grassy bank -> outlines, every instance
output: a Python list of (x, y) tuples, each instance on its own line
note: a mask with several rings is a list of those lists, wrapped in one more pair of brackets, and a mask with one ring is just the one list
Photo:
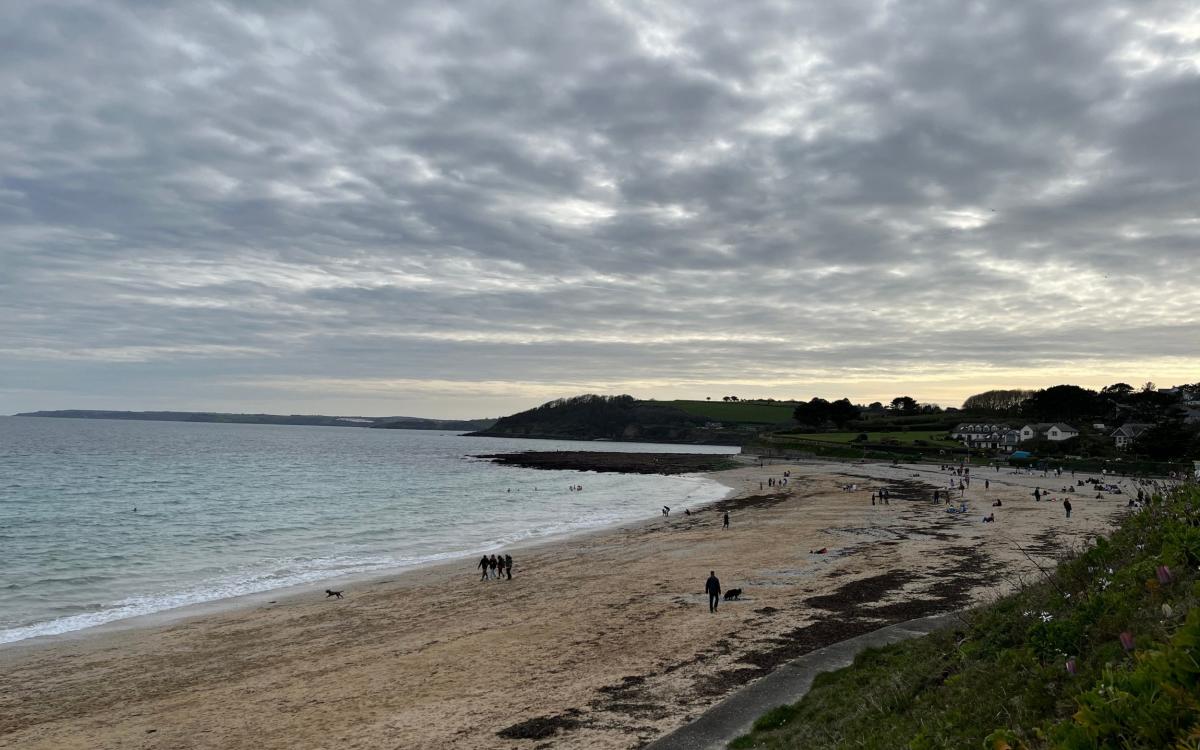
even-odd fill
[(1200, 596), (1200, 488), (1189, 486), (1158, 497), (1144, 510), (1130, 513), (1110, 538), (1098, 540), (1021, 590), (964, 616), (961, 627), (861, 654), (850, 668), (819, 676), (807, 696), (797, 704), (778, 708), (759, 719), (752, 734), (734, 741), (732, 748), (984, 748), (1016, 750), (1023, 748), (1200, 748), (1200, 610), (1194, 606)]

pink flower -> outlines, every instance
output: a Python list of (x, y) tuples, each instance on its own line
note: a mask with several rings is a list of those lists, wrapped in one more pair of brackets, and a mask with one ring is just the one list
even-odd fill
[(1075, 675), (1077, 673), (1076, 660), (1073, 658), (1066, 660), (1066, 668), (1067, 672), (1071, 675)]
[(1161, 565), (1157, 567), (1157, 578), (1160, 584), (1167, 585), (1171, 583), (1173, 579), (1169, 567), (1165, 565)]
[(1133, 634), (1128, 631), (1123, 631), (1119, 636), (1121, 644), (1125, 651), (1132, 651), (1135, 647), (1135, 642)]

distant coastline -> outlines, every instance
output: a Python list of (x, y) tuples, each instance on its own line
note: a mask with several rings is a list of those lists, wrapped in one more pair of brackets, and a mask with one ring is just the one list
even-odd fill
[(206, 412), (168, 411), (53, 410), (18, 413), (12, 416), (23, 417), (158, 421), (246, 424), (260, 424), (397, 429), (470, 431), (486, 429), (495, 423), (493, 419), (459, 420), (443, 420), (397, 416), (385, 417), (251, 414)]

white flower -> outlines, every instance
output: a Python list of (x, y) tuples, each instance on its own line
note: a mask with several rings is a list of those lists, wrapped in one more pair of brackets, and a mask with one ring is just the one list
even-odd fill
[(1052, 615), (1048, 612), (1043, 611), (1041, 614), (1041, 618), (1042, 622), (1049, 622), (1053, 619)]

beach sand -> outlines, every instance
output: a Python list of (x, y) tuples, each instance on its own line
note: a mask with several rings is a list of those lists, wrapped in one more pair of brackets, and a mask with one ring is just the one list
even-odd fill
[[(1066, 520), (1060, 502), (1034, 502), (1033, 486), (1058, 488), (1072, 481), (976, 470), (966, 515), (952, 515), (926, 501), (899, 499), (946, 486), (947, 475), (927, 466), (782, 462), (712, 475), (737, 490), (730, 499), (689, 516), (681, 514), (518, 550), (512, 581), (479, 581), (474, 559), (349, 585), (344, 600), (325, 600), (321, 584), (304, 593), (170, 622), (18, 644), (0, 651), (0, 747), (41, 748), (632, 748), (687, 722), (723, 696), (794, 656), (886, 624), (984, 601), (1040, 574), (1027, 555), (1045, 565), (1055, 555), (1110, 527), (1129, 496), (1070, 495), (1075, 512)], [(725, 588), (744, 588), (743, 598), (710, 615), (702, 586), (713, 569)], [(886, 479), (895, 490), (890, 506), (870, 505), (870, 490)], [(793, 472), (788, 487), (759, 489), (759, 481)], [(993, 525), (980, 523), (996, 496), (1004, 500)], [(720, 528), (723, 509), (730, 509), (732, 528)]]

